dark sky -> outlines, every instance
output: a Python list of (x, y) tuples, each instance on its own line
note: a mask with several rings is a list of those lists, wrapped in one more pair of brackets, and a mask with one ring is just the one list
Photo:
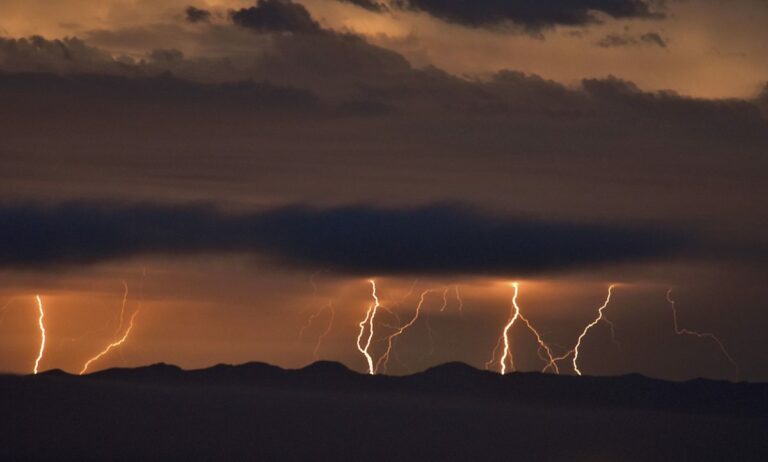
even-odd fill
[[(455, 359), (481, 368), (489, 358), (510, 311), (511, 281), (520, 281), (520, 308), (558, 353), (569, 350), (602, 303), (609, 283), (619, 283), (606, 315), (615, 324), (617, 347), (605, 322), (591, 330), (581, 353), (583, 372), (604, 375), (634, 372), (670, 379), (706, 377), (768, 381), (768, 350), (765, 345), (768, 245), (764, 199), (768, 188), (768, 40), (764, 28), (768, 7), (758, 0), (665, 2), (650, 0), (507, 1), (399, 0), (124, 1), (94, 2), (76, 0), (51, 2), (8, 1), (0, 5), (0, 307), (0, 370), (30, 372), (40, 343), (34, 294), (45, 300), (48, 342), (41, 366), (73, 371), (115, 339), (127, 283), (126, 313), (141, 310), (127, 342), (101, 359), (95, 368), (166, 361), (188, 367), (256, 359), (294, 368), (312, 361), (316, 341), (334, 316), (317, 354), (363, 371), (366, 365), (354, 342), (372, 299), (368, 279), (375, 279), (386, 310), (379, 319), (371, 351), (381, 354), (389, 328), (412, 315), (422, 291), (427, 290), (425, 316), (398, 340), (390, 372), (403, 373)], [(531, 333), (515, 325), (511, 340), (519, 370), (542, 369)], [(675, 335), (671, 308), (664, 295), (672, 287), (681, 328), (715, 333), (739, 366), (734, 368), (710, 339)]]

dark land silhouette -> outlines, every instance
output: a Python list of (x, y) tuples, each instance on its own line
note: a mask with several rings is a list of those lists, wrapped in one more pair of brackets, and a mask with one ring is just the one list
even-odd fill
[(733, 383), (700, 379), (684, 382), (668, 382), (635, 375), (612, 377), (579, 377), (520, 372), (502, 376), (455, 362), (412, 375), (400, 377), (362, 375), (334, 362), (319, 362), (298, 370), (286, 370), (260, 362), (187, 371), (163, 364), (131, 369), (111, 369), (81, 377), (54, 370), (34, 376), (0, 375), (0, 460), (398, 460), (532, 460), (605, 461), (692, 460), (768, 461), (768, 384)]

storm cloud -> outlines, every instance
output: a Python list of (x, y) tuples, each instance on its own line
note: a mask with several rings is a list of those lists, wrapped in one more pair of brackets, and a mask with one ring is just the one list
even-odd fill
[(436, 205), (405, 209), (352, 206), (335, 208), (283, 207), (247, 214), (229, 214), (209, 206), (122, 205), (80, 202), (53, 206), (29, 205), (8, 205), (0, 208), (0, 220), (5, 224), (0, 230), (0, 267), (40, 267), (91, 263), (143, 254), (188, 254), (218, 252), (260, 254), (288, 264), (328, 267), (344, 273), (363, 275), (398, 274), (483, 274), (516, 275), (567, 270), (605, 264), (636, 261), (672, 255), (682, 249), (684, 235), (644, 228), (546, 221), (490, 214), (455, 205)]
[(188, 22), (193, 23), (205, 22), (209, 21), (211, 17), (211, 13), (209, 11), (192, 6), (190, 6), (185, 9), (186, 19)]
[(352, 4), (372, 12), (383, 12), (388, 11), (387, 6), (374, 0), (339, 0), (340, 2)]
[(451, 0), (399, 0), (395, 3), (401, 8), (424, 12), (448, 22), (474, 27), (494, 26), (508, 22), (535, 30), (556, 26), (577, 26), (600, 22), (598, 14), (618, 19), (635, 18), (660, 18), (664, 15), (655, 9), (653, 2), (645, 0), (556, 0), (550, 1), (528, 0), (517, 1), (499, 0), (479, 0), (475, 1)]
[(667, 48), (667, 42), (659, 33), (653, 32), (649, 32), (638, 36), (631, 35), (626, 33), (622, 34), (613, 33), (607, 35), (597, 42), (598, 46), (605, 48), (628, 46), (648, 45), (663, 48)]
[(259, 0), (256, 6), (242, 9), (231, 12), (231, 18), (234, 23), (240, 26), (264, 32), (289, 32), (311, 34), (316, 34), (322, 32), (322, 28), (311, 16), (303, 5), (287, 0)]
[[(69, 111), (73, 106), (73, 98), (81, 109), (99, 110), (110, 109), (117, 116), (144, 109), (146, 105), (161, 104), (175, 112), (189, 111), (203, 113), (214, 111), (218, 114), (225, 110), (240, 114), (244, 112), (257, 113), (264, 111), (294, 112), (318, 108), (320, 103), (312, 92), (292, 87), (246, 81), (216, 84), (201, 83), (176, 78), (168, 74), (146, 77), (129, 77), (89, 74), (62, 76), (46, 73), (5, 73), (0, 70), (0, 95), (4, 100), (6, 111), (14, 111), (17, 115), (35, 112), (42, 108), (49, 114)], [(44, 87), (46, 96), (41, 97), (40, 92)]]

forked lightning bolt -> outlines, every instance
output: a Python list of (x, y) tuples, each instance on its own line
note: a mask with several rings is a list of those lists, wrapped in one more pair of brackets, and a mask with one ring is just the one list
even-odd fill
[[(402, 324), (402, 320), (398, 314), (394, 309), (396, 307), (400, 307), (413, 293), (418, 282), (418, 278), (412, 282), (412, 283), (409, 289), (404, 296), (397, 301), (392, 304), (392, 309), (384, 305), (380, 306), (380, 308), (390, 315), (396, 320), (398, 324)], [(393, 329), (397, 329), (397, 327), (385, 324), (385, 326)]]
[[(510, 369), (514, 370), (514, 358), (511, 349), (509, 338), (510, 331), (518, 319), (522, 321), (528, 329), (535, 336), (538, 345), (537, 352), (542, 360), (547, 361), (547, 365), (542, 369), (545, 370), (551, 367), (559, 374), (555, 359), (549, 346), (543, 340), (540, 334), (533, 326), (527, 318), (522, 314), (519, 306), (517, 300), (519, 293), (519, 283), (515, 282), (511, 284), (514, 290), (510, 312), (510, 316), (502, 332), (492, 353), (492, 358), (485, 364), (488, 369), (496, 360), (496, 356), (499, 349), (503, 345), (502, 355), (499, 361), (499, 370), (502, 375), (506, 374), (508, 362)], [(542, 355), (542, 350), (546, 355), (546, 357)]]
[(397, 328), (395, 332), (389, 335), (386, 340), (387, 342), (387, 347), (384, 353), (380, 357), (375, 366), (374, 371), (378, 371), (381, 366), (385, 372), (386, 370), (395, 339), (401, 335), (407, 330), (414, 325), (419, 318), (426, 295), (435, 289), (427, 289), (421, 293), (420, 301), (417, 305), (415, 312), (411, 319), (406, 323)]
[[(374, 323), (375, 317), (380, 306), (380, 302), (376, 292), (376, 286), (375, 282), (372, 278), (369, 282), (371, 284), (373, 303), (369, 307), (363, 320), (359, 323), (360, 331), (357, 340), (357, 349), (363, 354), (368, 366), (368, 372), (371, 376), (375, 374), (375, 367), (371, 355), (369, 351), (374, 333)], [(367, 340), (363, 347), (362, 341), (365, 331), (366, 323), (369, 327), (369, 332)]]
[[(121, 308), (119, 316), (118, 324), (113, 334), (113, 341), (117, 340), (124, 324), (125, 316), (125, 310), (128, 299), (129, 289), (127, 282), (123, 279), (122, 284), (124, 288), (124, 292), (121, 304)], [(141, 292), (143, 292), (143, 280), (146, 273), (146, 269), (144, 269), (142, 276), (140, 287), (141, 287)], [(119, 349), (118, 351), (124, 363), (125, 361), (123, 357), (122, 358), (122, 353)], [(141, 303), (141, 299), (139, 302), (139, 308)], [(143, 297), (143, 293), (141, 296)]]
[(611, 326), (613, 325), (604, 318), (604, 314), (603, 312), (607, 307), (609, 305), (615, 284), (611, 284), (608, 289), (608, 293), (603, 305), (598, 308), (598, 316), (590, 323), (586, 326), (578, 338), (575, 346), (573, 350), (573, 357), (572, 362), (574, 371), (579, 375), (583, 375), (578, 367), (579, 348), (583, 339), (585, 338), (590, 329), (601, 321), (606, 321)]
[(608, 287), (608, 294), (603, 304), (598, 308), (598, 316), (585, 327), (579, 336), (575, 346), (564, 354), (551, 360), (549, 364), (545, 367), (543, 372), (550, 368), (556, 369), (558, 362), (564, 360), (573, 355), (572, 364), (574, 371), (577, 375), (583, 375), (578, 367), (578, 363), (579, 349), (582, 342), (591, 328), (595, 326), (600, 322), (604, 322), (610, 327), (612, 342), (618, 346), (618, 343), (615, 338), (615, 325), (605, 317), (604, 312), (610, 302), (613, 289), (617, 285), (613, 284)]
[(506, 374), (507, 361), (510, 365), (510, 368), (514, 370), (514, 358), (512, 354), (509, 339), (509, 332), (519, 316), (520, 312), (519, 307), (517, 304), (517, 300), (519, 289), (519, 284), (515, 281), (512, 285), (514, 289), (514, 293), (512, 301), (511, 315), (502, 332), (503, 353), (500, 359), (499, 366), (501, 375)]
[(140, 310), (136, 310), (132, 315), (129, 322), (128, 326), (125, 332), (121, 338), (115, 341), (110, 344), (103, 350), (95, 356), (87, 361), (84, 365), (79, 374), (82, 375), (86, 372), (91, 364), (104, 356), (111, 350), (121, 345), (125, 342), (128, 337), (134, 326), (134, 321), (136, 317)]
[(739, 367), (735, 361), (726, 349), (724, 345), (718, 337), (711, 333), (705, 333), (689, 330), (678, 326), (677, 312), (675, 302), (671, 297), (672, 288), (670, 288), (666, 293), (666, 298), (671, 307), (673, 315), (673, 324), (674, 330), (677, 335), (688, 335), (700, 338), (707, 338), (715, 342), (724, 356), (734, 367), (738, 371)]
[[(559, 369), (554, 359), (551, 349), (542, 339), (539, 333), (531, 324), (528, 319), (524, 317), (520, 312), (519, 317), (534, 335), (538, 344), (537, 354), (541, 360), (548, 362), (541, 371), (546, 371), (550, 366), (554, 369), (555, 373), (559, 374)], [(546, 357), (542, 354), (542, 350), (546, 355)]]
[(317, 338), (313, 351), (313, 357), (315, 360), (319, 359), (318, 353), (322, 341), (330, 332), (333, 326), (335, 315), (335, 310), (331, 300), (329, 300), (327, 304), (318, 310), (310, 316), (305, 324), (301, 329), (299, 333), (299, 338), (302, 339), (305, 332), (314, 322), (320, 315), (326, 311), (330, 313), (329, 321), (324, 331)]
[(38, 355), (36, 359), (33, 371), (34, 374), (38, 374), (40, 361), (41, 361), (44, 353), (46, 342), (46, 332), (44, 324), (44, 310), (42, 301), (40, 296), (36, 294), (36, 299), (39, 313), (38, 322), (41, 337)]

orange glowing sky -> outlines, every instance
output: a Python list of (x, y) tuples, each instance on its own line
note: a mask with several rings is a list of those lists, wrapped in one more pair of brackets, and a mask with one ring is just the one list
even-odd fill
[[(377, 15), (351, 5), (329, 0), (307, 0), (302, 3), (325, 26), (337, 29), (347, 29), (367, 36), (372, 42), (398, 51), (418, 66), (433, 65), (458, 74), (483, 74), (505, 69), (515, 69), (568, 83), (592, 76), (619, 75), (649, 89), (671, 89), (687, 95), (706, 97), (751, 97), (762, 87), (768, 69), (764, 22), (768, 16), (768, 7), (761, 0), (741, 0), (729, 3), (707, 0), (669, 3), (665, 21), (632, 20), (610, 21), (598, 26), (561, 28), (547, 32), (543, 38), (450, 25), (423, 14), (400, 12), (390, 15)], [(51, 38), (70, 36), (92, 37), (89, 42), (117, 52), (140, 56), (152, 48), (177, 48), (189, 55), (223, 52), (221, 47), (204, 43), (177, 22), (190, 2), (171, 0), (152, 2), (132, 0), (71, 0), (45, 1), (9, 0), (0, 5), (1, 31), (10, 36), (42, 35)], [(668, 48), (638, 47), (602, 48), (594, 45), (604, 34), (658, 31), (670, 42)], [(256, 2), (246, 0), (209, 0), (190, 3), (224, 14), (227, 10), (249, 6)], [(237, 37), (229, 37), (236, 43), (243, 44)]]
[[(318, 358), (339, 361), (363, 373), (370, 368), (360, 349), (370, 336), (371, 365), (384, 364), (388, 373), (403, 374), (452, 360), (483, 368), (510, 317), (511, 281), (519, 281), (519, 309), (556, 356), (570, 352), (603, 303), (610, 284), (617, 283), (606, 315), (615, 325), (618, 347), (605, 323), (594, 324), (580, 346), (578, 364), (584, 374), (610, 375), (636, 372), (669, 379), (708, 377), (768, 381), (768, 352), (764, 346), (766, 245), (764, 198), (768, 190), (768, 90), (768, 4), (759, 0), (666, 2), (664, 19), (599, 17), (601, 22), (545, 27), (535, 33), (510, 23), (491, 27), (451, 23), (426, 13), (392, 8), (382, 15), (339, 0), (274, 0), (317, 22), (307, 30), (277, 30), (236, 22), (232, 12), (260, 5), (253, 0), (159, 1), (135, 0), (7, 0), (0, 3), (0, 221), (0, 317), (0, 372), (31, 373), (41, 344), (36, 293), (44, 301), (46, 344), (39, 368), (80, 372), (89, 359), (106, 350), (87, 370), (165, 362), (189, 368), (256, 360), (297, 368)], [(108, 204), (117, 214), (130, 205), (208, 204), (225, 216), (300, 204), (323, 209), (347, 205), (398, 210), (449, 203), (499, 216), (591, 228), (651, 230), (637, 240), (640, 251), (625, 258), (589, 259), (579, 247), (572, 255), (549, 255), (517, 271), (473, 263), (464, 270), (432, 253), (430, 271), (394, 264), (376, 272), (349, 266), (343, 254), (321, 264), (298, 251), (254, 249), (248, 239), (228, 247), (202, 232), (204, 243), (164, 236), (175, 217), (155, 217), (157, 226), (124, 221), (127, 239), (111, 241), (98, 225), (61, 204)], [(519, 322), (510, 329), (509, 345), (518, 371), (544, 368), (532, 331)], [(23, 211), (35, 204), (51, 207), (50, 227), (28, 226)], [(679, 233), (686, 238), (673, 250), (645, 255), (643, 244)], [(716, 334), (740, 368), (738, 372), (710, 339), (675, 334), (681, 329)], [(372, 304), (370, 278), (383, 307), (376, 314), (373, 334), (361, 323)], [(85, 222), (97, 225), (50, 250), (55, 236)], [(475, 248), (472, 239), (443, 246), (460, 261)], [(194, 24), (184, 18), (189, 5), (211, 12), (209, 20)], [(387, 242), (402, 261), (414, 248), (413, 241)], [(569, 241), (581, 242), (576, 233), (552, 235), (567, 254)], [(589, 254), (602, 255), (607, 236), (585, 244)], [(674, 287), (679, 329), (664, 294)], [(387, 239), (384, 219), (376, 229), (350, 229)], [(557, 365), (572, 374), (572, 356)], [(664, 45), (640, 38), (654, 32)], [(214, 220), (209, 229), (223, 229), (228, 222)], [(129, 290), (122, 322), (124, 280)], [(429, 236), (434, 230), (426, 226), (412, 231)], [(418, 316), (414, 317), (421, 295), (428, 290)], [(622, 45), (600, 46), (608, 36)], [(396, 332), (388, 360), (381, 359)], [(522, 260), (529, 242), (520, 237)], [(362, 260), (368, 247), (349, 257)]]

